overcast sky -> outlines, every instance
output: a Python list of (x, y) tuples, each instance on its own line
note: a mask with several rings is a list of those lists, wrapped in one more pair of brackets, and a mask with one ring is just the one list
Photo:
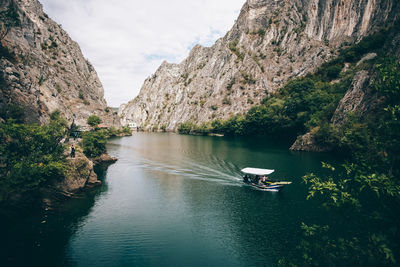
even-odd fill
[(65, 29), (73, 39), (78, 42), (84, 54), (95, 67), (105, 90), (105, 96), (109, 106), (118, 106), (131, 100), (138, 94), (145, 79), (154, 73), (163, 60), (173, 63), (179, 63), (188, 55), (191, 48), (198, 43), (205, 46), (210, 46), (219, 38), (223, 36), (233, 25), (245, 0), (117, 0), (40, 0), (44, 7), (45, 12)]

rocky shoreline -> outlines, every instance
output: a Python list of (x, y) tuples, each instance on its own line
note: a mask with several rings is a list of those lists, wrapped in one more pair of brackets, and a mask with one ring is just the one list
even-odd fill
[(63, 180), (54, 182), (53, 184), (41, 189), (42, 206), (46, 209), (51, 209), (57, 203), (76, 197), (76, 195), (82, 192), (102, 185), (102, 182), (99, 180), (94, 168), (99, 165), (108, 166), (116, 162), (117, 158), (113, 157), (106, 153), (105, 153), (98, 157), (94, 158), (88, 158), (81, 152), (77, 151), (74, 158), (69, 157), (68, 162), (70, 167), (65, 178)]

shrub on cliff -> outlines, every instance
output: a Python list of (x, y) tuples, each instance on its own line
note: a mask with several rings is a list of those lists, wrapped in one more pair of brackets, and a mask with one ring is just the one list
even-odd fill
[(189, 134), (193, 128), (197, 127), (196, 126), (193, 122), (187, 121), (185, 122), (184, 122), (180, 124), (179, 124), (178, 128), (178, 132), (181, 134)]
[(92, 115), (88, 117), (87, 121), (88, 125), (93, 126), (91, 127), (96, 127), (97, 125), (101, 123), (101, 118), (96, 115)]
[(67, 163), (63, 154), (64, 150), (61, 140), (66, 136), (67, 130), (67, 125), (65, 120), (61, 118), (58, 112), (51, 114), (51, 120), (49, 124), (41, 126), (36, 124), (22, 124), (12, 118), (12, 112), (6, 112), (7, 118), (4, 123), (0, 123), (0, 201), (6, 200), (14, 194), (22, 193), (33, 190), (54, 180), (64, 177), (67, 167)]
[[(21, 21), (16, 7), (14, 3), (10, 2), (7, 8), (1, 11), (0, 12), (0, 41), (4, 39), (5, 37), (13, 27), (17, 27), (21, 25)], [(1, 46), (1, 41), (0, 43), (0, 48)]]
[(107, 134), (104, 130), (98, 130), (100, 131), (95, 131), (85, 132), (83, 135), (82, 145), (84, 154), (88, 157), (92, 157), (91, 158), (99, 156), (104, 153), (106, 152), (106, 148)]
[[(318, 138), (323, 138), (325, 142), (332, 142), (346, 152), (348, 161), (341, 166), (322, 165), (329, 171), (322, 175), (317, 175), (310, 173), (303, 177), (304, 182), (309, 185), (308, 198), (315, 198), (322, 202), (327, 217), (341, 218), (347, 222), (345, 226), (335, 223), (325, 223), (328, 225), (309, 225), (303, 224), (304, 237), (299, 246), (299, 257), (295, 262), (296, 266), (397, 266), (400, 259), (399, 219), (398, 215), (400, 211), (400, 142), (400, 64), (391, 58), (384, 58), (377, 61), (375, 67), (376, 77), (374, 81), (373, 90), (380, 99), (373, 111), (367, 114), (351, 114), (340, 127), (333, 128), (326, 125), (321, 128)], [(293, 264), (281, 261), (281, 266), (293, 266)]]

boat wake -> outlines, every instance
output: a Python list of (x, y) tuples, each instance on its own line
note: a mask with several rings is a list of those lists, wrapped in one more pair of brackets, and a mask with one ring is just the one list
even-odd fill
[(206, 162), (196, 162), (190, 159), (181, 160), (179, 164), (171, 164), (171, 162), (163, 162), (142, 158), (141, 161), (141, 167), (146, 170), (161, 172), (171, 175), (176, 175), (191, 179), (195, 179), (215, 182), (226, 185), (235, 186), (242, 186), (240, 172), (240, 168), (232, 163), (221, 160), (214, 156), (209, 158), (210, 160)]

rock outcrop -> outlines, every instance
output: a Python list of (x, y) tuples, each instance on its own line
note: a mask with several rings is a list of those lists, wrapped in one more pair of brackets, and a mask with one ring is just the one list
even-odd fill
[[(356, 114), (359, 116), (363, 116), (374, 111), (379, 103), (385, 100), (380, 99), (374, 90), (372, 90), (375, 76), (374, 70), (360, 70), (355, 74), (350, 87), (344, 96), (340, 101), (330, 121), (333, 127), (340, 127), (348, 118), (348, 114)], [(316, 130), (315, 128), (314, 130), (301, 136), (299, 136), (290, 149), (296, 151), (315, 151), (319, 152), (324, 151), (329, 151), (333, 149), (333, 147), (328, 147), (319, 143), (315, 138)], [(400, 59), (400, 32), (397, 31), (389, 37), (383, 49), (395, 58)], [(357, 64), (359, 67), (364, 61), (375, 59), (378, 55), (374, 53), (369, 53), (362, 58)]]
[(211, 47), (195, 46), (188, 57), (181, 64), (171, 64), (164, 62), (152, 76), (145, 80), (139, 95), (127, 104), (120, 107), (119, 112), (122, 124), (133, 122), (148, 130), (164, 126), (168, 130), (176, 130), (178, 124), (188, 120), (197, 123), (209, 121), (215, 118), (226, 118), (232, 115), (244, 113), (254, 105), (259, 104), (266, 95), (273, 93), (289, 80), (312, 72), (323, 63), (336, 56), (342, 44), (355, 42), (383, 26), (389, 26), (400, 13), (396, 1), (374, 0), (294, 0), (290, 1), (280, 0), (248, 0), (243, 7), (239, 17), (231, 30)]
[[(41, 4), (36, 0), (1, 0), (0, 9), (3, 15), (0, 24), (2, 32), (7, 33), (1, 41), (0, 74), (0, 105), (9, 104), (17, 104), (23, 107), (27, 118), (27, 122), (37, 122), (44, 123), (49, 120), (49, 114), (56, 110), (60, 110), (70, 123), (74, 120), (77, 125), (85, 126), (88, 116), (95, 114), (101, 117), (106, 125), (120, 126), (119, 120), (107, 106), (104, 96), (104, 90), (95, 70), (88, 60), (84, 58), (78, 44), (71, 39), (61, 26), (52, 20), (43, 12)], [(4, 14), (10, 9), (14, 10), (16, 14)]]
[(72, 194), (87, 187), (90, 187), (101, 183), (97, 178), (97, 176), (93, 169), (94, 163), (90, 160), (81, 152), (77, 151), (74, 158), (68, 158), (69, 169), (65, 178), (60, 182), (58, 182), (53, 186), (58, 190), (67, 194)]

